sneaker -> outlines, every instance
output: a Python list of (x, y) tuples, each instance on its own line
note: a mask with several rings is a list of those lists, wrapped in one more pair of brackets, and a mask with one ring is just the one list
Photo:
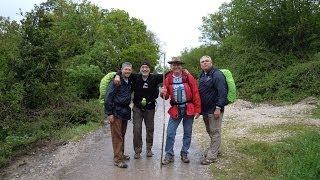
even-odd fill
[(127, 160), (126, 161), (130, 160), (130, 156), (126, 155), (123, 155), (123, 160)]
[(134, 158), (136, 159), (140, 159), (141, 155), (140, 157), (140, 153), (135, 153)]
[(120, 162), (114, 163), (114, 165), (120, 168), (126, 168), (129, 166), (127, 164), (121, 161)]
[(148, 150), (146, 154), (148, 158), (149, 157), (152, 157), (153, 155), (152, 151), (150, 150)]
[(166, 165), (172, 162), (174, 162), (174, 158), (173, 157), (169, 158), (165, 157), (165, 158), (162, 162), (163, 165)]
[(201, 162), (202, 165), (210, 165), (212, 163), (216, 162), (216, 159), (210, 160), (205, 158), (205, 160), (204, 158)]
[(187, 156), (188, 155), (181, 155), (181, 160), (185, 163), (189, 163), (190, 161)]

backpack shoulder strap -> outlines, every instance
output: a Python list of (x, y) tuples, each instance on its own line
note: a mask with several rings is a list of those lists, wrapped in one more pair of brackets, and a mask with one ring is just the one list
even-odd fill
[[(191, 75), (184, 72), (182, 74), (182, 82), (176, 83), (173, 82), (173, 77), (172, 76), (168, 78), (168, 76), (167, 76), (169, 84), (170, 85), (175, 84), (179, 84), (188, 83), (189, 85), (189, 75)], [(171, 74), (167, 73), (169, 74), (167, 75), (172, 75), (172, 72)]]

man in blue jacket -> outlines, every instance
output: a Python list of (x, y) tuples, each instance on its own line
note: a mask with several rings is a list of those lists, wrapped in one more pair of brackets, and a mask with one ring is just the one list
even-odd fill
[(200, 58), (200, 64), (202, 71), (200, 75), (199, 82), (199, 89), (201, 101), (201, 112), (206, 128), (206, 130), (210, 137), (211, 141), (210, 145), (206, 152), (205, 157), (200, 163), (204, 165), (208, 165), (216, 161), (219, 150), (221, 143), (221, 127), (224, 111), (224, 107), (227, 103), (227, 85), (225, 77), (220, 70), (213, 66), (212, 58), (206, 55)]
[(105, 96), (104, 108), (107, 119), (110, 123), (112, 140), (114, 155), (114, 165), (123, 168), (127, 168), (127, 164), (123, 161), (130, 159), (126, 156), (124, 156), (124, 143), (127, 126), (127, 122), (131, 119), (131, 110), (130, 106), (131, 98), (131, 81), (128, 79), (132, 72), (132, 64), (128, 62), (122, 63), (121, 74), (121, 86), (115, 86), (113, 79), (109, 84), (108, 89)]

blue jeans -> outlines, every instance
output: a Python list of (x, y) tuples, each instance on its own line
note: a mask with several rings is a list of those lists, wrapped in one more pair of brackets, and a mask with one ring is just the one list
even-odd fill
[(170, 116), (167, 128), (167, 133), (165, 149), (166, 154), (166, 158), (172, 158), (174, 155), (174, 149), (173, 151), (175, 141), (176, 131), (179, 125), (183, 118), (183, 127), (184, 131), (183, 138), (183, 145), (181, 149), (180, 155), (187, 155), (188, 153), (188, 149), (190, 148), (192, 132), (192, 128), (194, 117), (195, 116), (187, 116), (185, 111), (186, 111), (185, 107), (183, 108), (179, 108), (179, 114), (177, 119), (174, 119)]

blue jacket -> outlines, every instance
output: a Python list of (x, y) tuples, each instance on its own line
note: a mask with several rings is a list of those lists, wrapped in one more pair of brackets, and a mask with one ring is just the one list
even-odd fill
[(105, 96), (104, 107), (105, 114), (109, 115), (113, 115), (118, 118), (122, 120), (130, 120), (131, 118), (131, 109), (129, 105), (130, 105), (131, 99), (131, 81), (127, 82), (125, 82), (121, 77), (121, 86), (117, 87), (114, 83), (113, 78), (110, 82)]
[(199, 91), (201, 100), (202, 114), (212, 114), (216, 107), (217, 106), (221, 107), (221, 112), (225, 111), (224, 110), (224, 107), (227, 103), (227, 91), (228, 93), (227, 85), (225, 77), (222, 72), (218, 69), (214, 67), (213, 67), (207, 72), (206, 76), (204, 71), (201, 72), (199, 80)]

